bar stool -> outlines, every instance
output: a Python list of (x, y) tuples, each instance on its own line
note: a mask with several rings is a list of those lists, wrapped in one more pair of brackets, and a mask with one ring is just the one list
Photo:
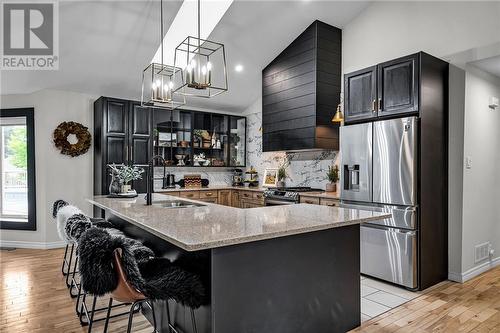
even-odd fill
[[(130, 332), (132, 326), (134, 313), (138, 312), (147, 303), (153, 311), (153, 325), (156, 332), (156, 318), (154, 312), (154, 301), (164, 301), (173, 300), (191, 309), (191, 318), (194, 332), (197, 332), (194, 309), (208, 303), (209, 299), (207, 291), (201, 277), (194, 273), (183, 269), (173, 264), (166, 258), (147, 256), (144, 247), (142, 249), (135, 246), (137, 241), (129, 238), (118, 238), (112, 239), (109, 234), (101, 230), (94, 228), (85, 232), (79, 242), (81, 285), (90, 294), (99, 295), (110, 293), (109, 309), (106, 318), (105, 329), (108, 329), (111, 308), (115, 300), (133, 303), (130, 307), (127, 332)], [(176, 327), (172, 324), (168, 310), (168, 324), (170, 332), (177, 332)]]
[[(150, 257), (154, 257), (154, 253), (137, 240), (126, 238), (123, 233), (115, 229), (90, 228), (82, 233), (78, 243), (79, 253), (79, 269), (81, 277), (79, 288), (79, 292), (82, 296), (80, 307), (77, 311), (80, 321), (82, 325), (88, 325), (88, 331), (90, 333), (95, 322), (124, 315), (130, 315), (130, 310), (116, 314), (110, 315), (111, 309), (123, 306), (128, 306), (130, 303), (113, 304), (113, 300), (110, 296), (107, 306), (98, 308), (96, 306), (98, 298), (106, 296), (116, 287), (117, 280), (114, 272), (112, 268), (112, 250), (118, 246), (126, 247), (134, 259), (140, 261)], [(98, 318), (94, 315), (102, 311), (106, 311), (106, 315)], [(93, 297), (91, 306), (89, 307), (86, 302), (88, 296)], [(140, 311), (134, 308), (134, 312)]]

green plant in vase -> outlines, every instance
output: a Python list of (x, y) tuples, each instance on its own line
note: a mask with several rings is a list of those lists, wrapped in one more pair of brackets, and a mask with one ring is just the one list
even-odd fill
[(328, 167), (327, 178), (330, 182), (326, 184), (326, 192), (336, 192), (336, 183), (338, 182), (339, 178), (339, 170), (337, 165), (333, 165), (335, 166), (330, 166)]
[(142, 174), (144, 173), (144, 169), (139, 167), (133, 166), (129, 166), (125, 165), (118, 168), (118, 167), (114, 168), (116, 169), (116, 175), (121, 181), (123, 185), (122, 186), (121, 193), (126, 193), (130, 191), (131, 189), (131, 185), (129, 184), (131, 181), (138, 180), (142, 179)]
[(287, 177), (286, 167), (286, 163), (284, 163), (278, 168), (277, 175), (277, 181), (276, 186), (279, 188), (284, 188), (285, 186), (285, 180)]

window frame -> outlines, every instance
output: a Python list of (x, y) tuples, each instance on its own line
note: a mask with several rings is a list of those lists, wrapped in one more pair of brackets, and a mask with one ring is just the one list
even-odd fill
[(26, 117), (27, 141), (27, 173), (28, 195), (28, 222), (17, 222), (1, 220), (1, 215), (0, 218), (0, 229), (9, 230), (17, 230), (36, 231), (37, 224), (36, 221), (36, 179), (35, 156), (35, 139), (34, 116), (34, 108), (18, 108), (14, 109), (0, 109), (0, 118), (13, 117)]

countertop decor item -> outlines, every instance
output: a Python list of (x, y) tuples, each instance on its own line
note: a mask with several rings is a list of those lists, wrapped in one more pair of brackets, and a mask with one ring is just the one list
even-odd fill
[(201, 175), (199, 174), (187, 174), (185, 175), (184, 176), (184, 187), (189, 188), (198, 188), (202, 187), (202, 182)]
[(278, 168), (277, 173), (277, 178), (276, 187), (280, 188), (284, 188), (285, 186), (285, 180), (287, 177), (286, 168), (286, 164), (284, 163)]
[(174, 95), (173, 92), (180, 84), (175, 82), (176, 73), (182, 77), (182, 70), (181, 68), (164, 64), (163, 49), (163, 39), (164, 35), (163, 24), (163, 0), (160, 0), (160, 34), (159, 38), (160, 44), (160, 63), (150, 63), (143, 71), (142, 82), (141, 105), (144, 106), (153, 106), (157, 108), (162, 108), (171, 110), (180, 107), (186, 103), (185, 97), (178, 94)]
[(131, 190), (131, 185), (129, 184), (131, 181), (138, 180), (142, 179), (142, 175), (145, 169), (134, 166), (122, 165), (110, 164), (109, 167), (115, 175), (122, 183), (121, 189), (121, 193), (129, 193)]
[(339, 170), (337, 165), (333, 165), (335, 166), (330, 166), (328, 167), (327, 178), (330, 182), (326, 184), (326, 189), (325, 187), (326, 192), (336, 192), (336, 183), (338, 182), (339, 178)]
[[(84, 154), (89, 150), (91, 144), (91, 140), (92, 136), (88, 130), (88, 128), (77, 122), (70, 121), (68, 122), (63, 122), (57, 126), (53, 133), (53, 140), (55, 145), (61, 152), (61, 154), (68, 155), (74, 157)], [(77, 142), (75, 143), (70, 143), (68, 139), (70, 135), (76, 136)]]
[(176, 94), (209, 98), (220, 94), (228, 90), (225, 50), (223, 44), (209, 40), (201, 39), (201, 26), (200, 21), (201, 1), (197, 0), (197, 6), (198, 22), (197, 29), (197, 37), (189, 36), (176, 47), (174, 58), (174, 68), (185, 68), (184, 73), (181, 71), (174, 73), (174, 79), (182, 84), (173, 91)]
[(274, 168), (266, 168), (264, 174), (263, 187), (277, 187), (278, 175), (278, 169)]

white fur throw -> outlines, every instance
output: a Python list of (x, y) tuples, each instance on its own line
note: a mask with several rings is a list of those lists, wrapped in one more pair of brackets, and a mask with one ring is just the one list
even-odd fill
[(83, 214), (83, 213), (80, 209), (75, 206), (71, 205), (67, 205), (67, 206), (62, 207), (58, 210), (56, 219), (57, 229), (60, 238), (68, 243), (73, 243), (74, 241), (67, 235), (65, 230), (66, 224), (67, 219), (76, 214)]

